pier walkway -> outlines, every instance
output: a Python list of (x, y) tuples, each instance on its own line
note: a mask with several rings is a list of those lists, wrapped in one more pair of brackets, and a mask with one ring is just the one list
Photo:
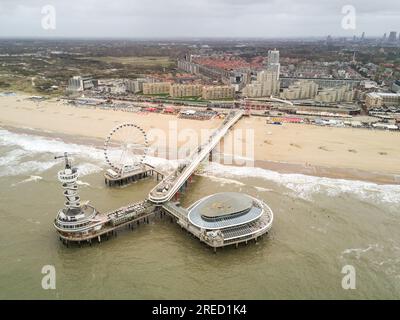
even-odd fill
[(238, 111), (236, 112), (231, 112), (224, 121), (222, 125), (212, 134), (207, 143), (202, 145), (187, 158), (184, 165), (179, 167), (164, 179), (154, 188), (151, 191), (148, 198), (153, 204), (162, 204), (171, 200), (173, 197), (180, 189), (194, 172), (198, 166), (212, 151), (226, 134), (231, 127), (243, 116), (244, 112), (242, 111)]

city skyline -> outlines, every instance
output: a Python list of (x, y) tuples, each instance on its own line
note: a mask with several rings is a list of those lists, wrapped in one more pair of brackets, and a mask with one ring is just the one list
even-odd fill
[[(5, 0), (0, 3), (0, 37), (98, 38), (146, 38), (150, 39), (177, 38), (294, 38), (334, 36), (343, 37), (361, 36), (364, 31), (366, 37), (380, 37), (393, 31), (399, 31), (398, 22), (400, 18), (400, 5), (398, 1), (390, 0), (380, 3), (356, 0), (350, 4), (343, 0), (338, 0), (327, 3), (311, 0), (294, 1), (290, 0), (277, 1), (245, 0), (201, 0), (193, 1), (171, 0), (166, 1), (156, 0), (146, 2), (121, 0), (110, 3), (106, 1), (70, 1), (68, 5), (59, 0), (49, 1), (38, 0), (28, 1), (15, 1)], [(47, 6), (52, 6), (55, 10), (55, 28), (43, 29), (42, 20), (50, 12), (41, 10)], [(350, 11), (343, 9), (350, 5), (355, 9), (355, 28), (343, 28), (342, 20)]]

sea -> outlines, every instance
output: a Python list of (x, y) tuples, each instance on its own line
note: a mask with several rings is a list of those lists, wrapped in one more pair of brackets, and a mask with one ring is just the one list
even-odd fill
[[(186, 207), (201, 198), (214, 193), (229, 191), (246, 193), (266, 202), (274, 212), (274, 223), (271, 231), (256, 242), (220, 249), (216, 253), (168, 219), (155, 218), (131, 230), (121, 230), (116, 238), (90, 245), (65, 247), (60, 241), (53, 226), (54, 218), (64, 203), (61, 186), (56, 173), (63, 168), (63, 162), (53, 158), (67, 151), (80, 172), (78, 183), (82, 200), (87, 200), (101, 212), (106, 212), (136, 201), (143, 200), (156, 183), (155, 179), (147, 179), (121, 188), (109, 188), (104, 185), (103, 172), (106, 168), (101, 148), (87, 143), (78, 143), (32, 132), (20, 132), (0, 127), (0, 299), (396, 299), (400, 298), (400, 185), (381, 185), (369, 182), (336, 179), (278, 172), (259, 168), (229, 166), (211, 162), (205, 165), (181, 197), (181, 204)], [(177, 165), (177, 161), (149, 157), (148, 161), (164, 171), (172, 170)], [(55, 268), (55, 289), (43, 286), (46, 265)], [(346, 285), (351, 275), (351, 286)]]

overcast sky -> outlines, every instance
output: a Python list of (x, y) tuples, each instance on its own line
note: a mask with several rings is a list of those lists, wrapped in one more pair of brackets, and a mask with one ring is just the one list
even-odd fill
[[(364, 30), (367, 36), (380, 36), (389, 31), (400, 31), (400, 0), (227, 0), (52, 0), (0, 0), (0, 37), (126, 37), (130, 38), (191, 37), (288, 37), (325, 36), (329, 34), (336, 36), (347, 36), (360, 35)], [(346, 30), (342, 28), (342, 9), (344, 5), (353, 5), (356, 10), (356, 30)], [(56, 30), (46, 30), (42, 28), (42, 20), (44, 16), (41, 12), (44, 5), (53, 5), (56, 10)]]

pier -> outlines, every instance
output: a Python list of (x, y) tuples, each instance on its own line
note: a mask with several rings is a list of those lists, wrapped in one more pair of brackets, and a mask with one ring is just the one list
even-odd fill
[(80, 206), (76, 182), (77, 177), (76, 168), (72, 168), (65, 154), (66, 168), (59, 172), (59, 178), (66, 190), (64, 194), (67, 199), (66, 208), (61, 210), (55, 220), (54, 225), (60, 236), (60, 240), (67, 245), (72, 242), (80, 244), (86, 242), (91, 244), (93, 240), (101, 242), (102, 238), (108, 238), (116, 235), (118, 230), (124, 227), (130, 229), (141, 223), (149, 223), (149, 218), (157, 213), (168, 215), (183, 229), (214, 249), (231, 245), (238, 245), (243, 242), (247, 244), (251, 240), (256, 240), (271, 229), (273, 221), (273, 213), (267, 204), (255, 198), (239, 193), (223, 193), (211, 195), (199, 200), (188, 208), (184, 208), (174, 201), (178, 199), (180, 193), (186, 190), (197, 168), (204, 159), (208, 159), (212, 151), (228, 132), (244, 115), (243, 111), (231, 111), (219, 128), (215, 130), (206, 143), (200, 146), (175, 170), (167, 176), (149, 164), (143, 164), (135, 170), (119, 176), (108, 170), (105, 174), (105, 183), (110, 186), (133, 182), (149, 176), (157, 175), (157, 181), (162, 180), (150, 192), (147, 199), (136, 202), (107, 213), (98, 213), (94, 207), (86, 205)]

